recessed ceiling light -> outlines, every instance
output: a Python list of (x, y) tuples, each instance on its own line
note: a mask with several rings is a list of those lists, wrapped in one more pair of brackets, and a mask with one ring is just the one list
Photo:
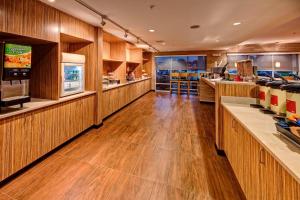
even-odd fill
[(241, 22), (236, 22), (232, 24), (235, 26), (237, 26), (241, 24)]
[(220, 42), (218, 39), (216, 41), (217, 43)]
[(153, 29), (149, 29), (149, 32), (155, 32), (155, 30)]
[(52, 3), (56, 1), (54, 0), (48, 0), (48, 2)]
[(200, 28), (200, 25), (193, 25), (189, 27), (192, 29), (196, 29)]

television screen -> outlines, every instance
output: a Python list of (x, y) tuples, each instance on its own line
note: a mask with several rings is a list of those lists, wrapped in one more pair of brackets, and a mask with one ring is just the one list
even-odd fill
[(25, 69), (30, 69), (31, 67), (32, 46), (28, 46), (13, 44), (6, 43), (5, 45), (4, 52), (4, 68)]

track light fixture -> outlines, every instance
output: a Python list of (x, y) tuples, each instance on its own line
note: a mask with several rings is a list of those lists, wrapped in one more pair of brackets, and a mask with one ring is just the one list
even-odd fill
[[(129, 34), (130, 35), (137, 38), (137, 43), (139, 43), (141, 42), (148, 45), (155, 51), (159, 51), (159, 50), (152, 46), (144, 40), (133, 33), (131, 32), (127, 29), (118, 23), (114, 21), (108, 17), (104, 14), (100, 12), (90, 5), (85, 2), (87, 0), (73, 0), (75, 1), (79, 4), (96, 14), (101, 17), (101, 25), (102, 27), (106, 25), (107, 21), (108, 22), (114, 25), (124, 31), (124, 37), (127, 38)], [(155, 6), (155, 5), (151, 8), (149, 9), (153, 9)]]
[(128, 30), (125, 30), (124, 37), (127, 38), (128, 36)]
[(137, 44), (141, 43), (140, 42), (140, 38), (139, 37), (135, 38), (137, 39)]
[(103, 20), (107, 17), (104, 16), (101, 16), (101, 25), (104, 26), (106, 25), (106, 22)]

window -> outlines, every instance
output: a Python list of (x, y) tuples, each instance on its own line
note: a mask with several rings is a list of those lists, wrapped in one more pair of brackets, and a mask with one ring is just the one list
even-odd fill
[(156, 90), (169, 90), (170, 77), (170, 73), (175, 72), (180, 72), (199, 73), (205, 71), (206, 71), (206, 56), (194, 55), (192, 56), (159, 56), (155, 57), (156, 69)]
[(263, 76), (266, 74), (274, 76), (275, 72), (280, 74), (284, 76), (289, 74), (292, 73), (298, 73), (299, 71), (299, 54), (297, 53), (292, 54), (288, 53), (276, 53), (272, 54), (268, 53), (261, 53), (257, 54), (228, 54), (229, 70), (229, 72), (236, 73), (235, 67), (235, 63), (240, 60), (244, 60), (248, 59), (252, 60), (254, 66), (257, 66), (257, 72), (259, 76)]

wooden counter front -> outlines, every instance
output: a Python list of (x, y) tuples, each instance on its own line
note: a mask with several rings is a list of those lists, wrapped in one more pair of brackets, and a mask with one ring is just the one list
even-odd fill
[(257, 109), (250, 107), (250, 103), (255, 103), (255, 99), (251, 100), (248, 98), (249, 103), (243, 103), (241, 99), (232, 101), (230, 97), (226, 98), (231, 101), (222, 102), (224, 121), (222, 122), (224, 133), (224, 150), (239, 183), (247, 199), (300, 199), (300, 152), (299, 148), (277, 133), (274, 119), (269, 115), (264, 114)]
[(215, 102), (215, 83), (206, 78), (202, 78), (200, 79), (199, 90), (199, 101), (202, 102)]
[(112, 114), (120, 109), (133, 101), (151, 90), (151, 79), (143, 79), (145, 80), (141, 80), (116, 87), (103, 91), (102, 100), (102, 114), (103, 118), (105, 118)]
[(85, 96), (78, 97), (75, 99), (69, 99), (72, 97), (56, 102), (47, 102), (52, 104), (25, 112), (10, 116), (0, 120), (0, 182), (54, 149), (93, 125), (95, 121), (95, 94), (92, 93)]
[(216, 82), (215, 90), (215, 118), (216, 130), (215, 136), (216, 146), (218, 150), (223, 150), (223, 145), (224, 147), (223, 140), (223, 131), (222, 126), (223, 120), (221, 102), (221, 97), (224, 96), (248, 97), (258, 98), (258, 87), (255, 83), (251, 82), (243, 82), (223, 81), (219, 81), (221, 82)]

